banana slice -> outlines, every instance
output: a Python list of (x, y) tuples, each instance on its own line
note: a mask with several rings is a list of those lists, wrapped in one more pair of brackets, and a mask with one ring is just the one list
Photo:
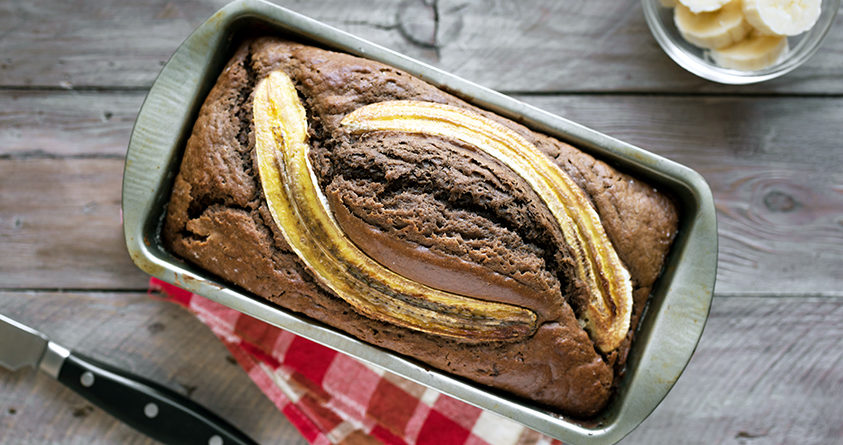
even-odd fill
[(744, 18), (740, 0), (734, 0), (717, 10), (712, 12), (693, 13), (689, 8), (682, 3), (677, 4), (674, 14), (674, 21), (679, 31), (686, 40), (694, 45), (704, 48), (720, 48), (728, 46), (743, 39), (752, 29), (750, 25)]
[(774, 36), (752, 33), (754, 34), (741, 41), (725, 48), (711, 50), (711, 58), (719, 65), (726, 68), (751, 71), (766, 68), (776, 63), (788, 50), (787, 38), (783, 36)]
[[(732, 0), (678, 0), (678, 2), (688, 8), (691, 12), (696, 13), (716, 11), (731, 1)], [(673, 0), (673, 3), (676, 4), (677, 0)]]
[(755, 28), (765, 34), (791, 36), (799, 34), (811, 28), (817, 21), (821, 12), (821, 0), (743, 0), (743, 10), (746, 20)]

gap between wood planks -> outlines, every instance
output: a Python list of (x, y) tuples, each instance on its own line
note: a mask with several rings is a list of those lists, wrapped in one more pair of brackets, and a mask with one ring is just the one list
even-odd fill
[[(839, 420), (843, 414), (843, 367), (837, 366), (843, 359), (843, 326), (838, 322), (843, 314), (843, 299), (822, 297), (800, 298), (715, 298), (700, 344), (681, 378), (655, 412), (629, 436), (628, 443), (668, 444), (685, 443), (726, 443), (751, 435), (762, 436), (771, 443), (833, 443), (839, 436)], [(85, 292), (41, 293), (36, 296), (22, 291), (0, 291), (0, 313), (15, 313), (19, 319), (74, 349), (105, 360), (186, 392), (191, 385), (199, 388), (191, 395), (250, 433), (273, 441), (272, 437), (287, 437), (288, 426), (278, 422), (280, 416), (248, 381), (244, 373), (227, 359), (225, 349), (199, 321), (177, 306), (147, 297), (144, 293)], [(95, 437), (120, 426), (105, 415), (81, 419), (68, 407), (79, 406), (81, 400), (43, 379), (36, 381), (20, 373), (4, 375), (0, 370), (0, 391), (4, 396), (4, 408), (14, 407), (17, 414), (0, 418), (9, 439), (65, 432), (66, 428), (30, 429), (33, 425), (64, 425), (78, 437)], [(35, 441), (60, 440), (54, 436)]]
[[(130, 294), (143, 293), (148, 291), (148, 287), (126, 288), (41, 288), (37, 287), (25, 288), (19, 288), (10, 287), (6, 288), (0, 288), (0, 293), (7, 292), (30, 293), (57, 293), (74, 294), (78, 293), (99, 294)], [(843, 292), (801, 293), (721, 293), (715, 292), (712, 297), (718, 300), (748, 298), (796, 299), (801, 298), (819, 298), (836, 299), (843, 298)]]
[(74, 294), (78, 293), (97, 294), (134, 294), (148, 292), (148, 287), (144, 286), (145, 287), (129, 288), (103, 288), (99, 289), (93, 288), (41, 288), (37, 287), (23, 288), (18, 288), (10, 287), (0, 288), (0, 293), (6, 292), (9, 293), (15, 292), (20, 293), (61, 293)]
[[(827, 124), (843, 111), (841, 99), (637, 96), (572, 96), (521, 96), (527, 102), (668, 157), (699, 171), (709, 182), (715, 194), (720, 220), (720, 266), (716, 292), (728, 294), (771, 294), (796, 295), (839, 292), (838, 272), (843, 266), (843, 176), (836, 166), (843, 165), (843, 154), (835, 145), (841, 138), (840, 127)], [(145, 276), (132, 265), (126, 253), (119, 224), (120, 190), (124, 155), (135, 116), (144, 98), (140, 92), (78, 92), (0, 91), (0, 177), (0, 250), (8, 260), (0, 262), (0, 288), (111, 288), (142, 289)]]
[[(843, 38), (840, 15), (822, 48), (807, 64), (783, 78), (752, 86), (728, 86), (709, 83), (682, 70), (662, 52), (646, 25), (640, 5), (608, 0), (569, 2), (526, 0), (515, 2), (470, 2), (463, 0), (357, 0), (324, 0), (317, 2), (278, 0), (283, 6), (449, 72), (499, 90), (587, 91), (626, 90), (688, 92), (766, 92), (843, 93), (839, 46)], [(0, 75), (6, 85), (81, 85), (148, 86), (180, 42), (224, 4), (225, 0), (206, 0), (127, 2), (104, 0), (97, 2), (50, 2), (46, 0), (15, 2), (0, 0)]]
[[(202, 404), (246, 432), (261, 443), (303, 443), (302, 439), (296, 430), (250, 380), (221, 342), (195, 317), (180, 306), (149, 297), (145, 291), (135, 292), (94, 291), (30, 292), (17, 290), (0, 292), (0, 313), (14, 316), (17, 320), (43, 332), (61, 345), (157, 382)], [(0, 368), (0, 429), (4, 443), (153, 443), (141, 434), (118, 421), (46, 375), (26, 370), (11, 373)]]
[[(736, 91), (670, 91), (626, 90), (622, 89), (614, 90), (560, 90), (493, 90), (507, 96), (534, 97), (584, 96), (655, 97), (698, 98), (804, 98), (808, 99), (817, 98), (835, 99), (843, 98), (843, 93), (768, 91), (761, 90), (740, 92)], [(43, 92), (118, 93), (148, 93), (151, 86), (110, 86), (88, 85), (59, 86), (46, 84), (42, 85), (6, 85), (0, 84), (0, 92)]]

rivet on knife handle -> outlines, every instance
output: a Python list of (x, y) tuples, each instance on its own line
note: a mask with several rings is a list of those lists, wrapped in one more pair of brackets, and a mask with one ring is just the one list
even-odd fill
[(207, 444), (211, 443), (245, 445), (256, 444), (253, 440), (218, 416), (182, 395), (156, 383), (72, 352), (62, 362), (57, 379), (62, 383), (118, 419), (152, 438), (167, 444)]

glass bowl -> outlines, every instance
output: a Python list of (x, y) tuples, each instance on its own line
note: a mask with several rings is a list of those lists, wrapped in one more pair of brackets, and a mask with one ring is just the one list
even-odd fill
[(746, 71), (724, 68), (717, 65), (711, 58), (708, 50), (699, 48), (686, 41), (680, 34), (673, 21), (673, 8), (663, 7), (660, 0), (642, 0), (643, 11), (650, 30), (661, 47), (675, 62), (688, 71), (700, 77), (716, 82), (735, 85), (761, 82), (781, 76), (797, 68), (810, 58), (818, 49), (833, 23), (841, 2), (840, 0), (823, 0), (819, 19), (811, 29), (799, 35), (788, 37), (789, 51), (773, 65), (760, 70)]

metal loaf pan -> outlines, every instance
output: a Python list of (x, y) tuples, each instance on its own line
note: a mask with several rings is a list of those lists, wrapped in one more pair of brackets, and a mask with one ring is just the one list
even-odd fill
[[(247, 314), (474, 405), (497, 413), (569, 443), (615, 443), (642, 422), (657, 406), (677, 380), (694, 351), (708, 316), (716, 272), (717, 242), (715, 212), (710, 189), (699, 174), (683, 166), (475, 84), (280, 7), (258, 0), (238, 0), (224, 7), (203, 24), (180, 46), (156, 79), (137, 117), (126, 158), (122, 199), (125, 237), (132, 260), (145, 272)], [(257, 30), (376, 60), (408, 72), (478, 106), (518, 121), (533, 129), (564, 140), (625, 171), (650, 181), (673, 195), (680, 204), (681, 226), (662, 278), (657, 283), (631, 349), (626, 374), (607, 408), (594, 419), (571, 419), (475, 383), (434, 370), (412, 359), (366, 344), (342, 332), (283, 309), (239, 289), (229, 287), (209, 274), (177, 259), (165, 250), (159, 239), (160, 224), (187, 138), (202, 102), (244, 33)]]

